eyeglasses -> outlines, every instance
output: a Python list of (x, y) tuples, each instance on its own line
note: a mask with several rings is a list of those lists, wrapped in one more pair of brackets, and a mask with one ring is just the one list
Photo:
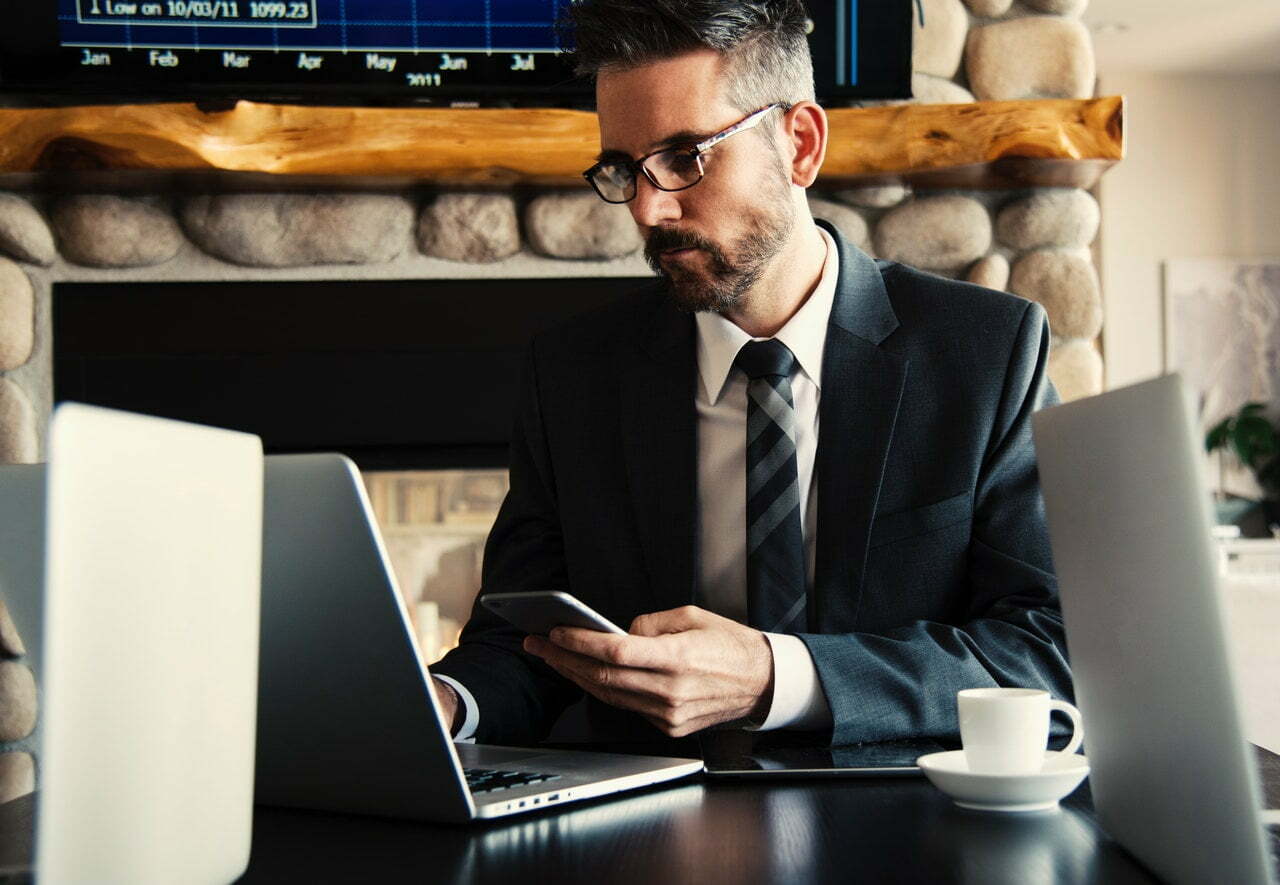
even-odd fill
[(749, 115), (738, 122), (694, 145), (662, 149), (635, 160), (608, 160), (599, 162), (582, 174), (602, 199), (610, 203), (625, 203), (636, 197), (637, 175), (640, 171), (658, 189), (671, 192), (689, 188), (701, 181), (705, 173), (702, 156), (713, 147), (733, 135), (755, 127), (768, 112), (776, 108), (788, 108), (785, 103), (774, 103)]

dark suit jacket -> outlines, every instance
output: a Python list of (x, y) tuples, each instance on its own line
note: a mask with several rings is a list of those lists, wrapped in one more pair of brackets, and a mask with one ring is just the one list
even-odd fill
[[(1055, 697), (1072, 698), (1071, 682), (1031, 437), (1031, 412), (1057, 399), (1044, 373), (1050, 338), (1044, 311), (1031, 301), (926, 274), (896, 263), (872, 260), (829, 227), (839, 248), (840, 270), (823, 359), (816, 475), (818, 494), (816, 566), (808, 605), (809, 632), (799, 635), (811, 653), (834, 720), (832, 743), (957, 734), (955, 692), (961, 688), (998, 685), (1048, 688)], [(624, 628), (638, 614), (694, 603), (697, 570), (695, 323), (672, 306), (660, 284), (536, 338), (531, 346), (511, 451), (511, 488), (486, 545), (482, 592), (566, 589)], [(433, 668), (465, 684), (480, 704), (480, 742), (526, 744), (539, 741), (579, 690), (519, 648), (523, 635), (477, 605), (458, 648)], [(643, 740), (659, 734), (639, 716), (623, 715), (591, 700), (598, 723), (612, 722), (610, 737)]]

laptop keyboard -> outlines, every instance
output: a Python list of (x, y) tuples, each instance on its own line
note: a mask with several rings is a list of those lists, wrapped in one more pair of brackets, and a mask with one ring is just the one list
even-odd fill
[(492, 792), (559, 779), (562, 775), (533, 772), (525, 772), (483, 768), (468, 768), (463, 771), (472, 794)]

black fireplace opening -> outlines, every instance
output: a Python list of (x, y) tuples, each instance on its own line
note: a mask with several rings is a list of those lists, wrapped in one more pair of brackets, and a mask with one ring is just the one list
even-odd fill
[(652, 281), (651, 277), (531, 279), (56, 283), (53, 290), (54, 403), (69, 400), (256, 433), (269, 454), (339, 450), (364, 470), (505, 467), (524, 354), (531, 336), (570, 317), (631, 293)]

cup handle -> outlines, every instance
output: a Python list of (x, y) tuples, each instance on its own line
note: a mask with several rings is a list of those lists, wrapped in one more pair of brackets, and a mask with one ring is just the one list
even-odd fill
[(1076, 707), (1067, 702), (1055, 699), (1050, 699), (1050, 711), (1058, 710), (1064, 713), (1070, 718), (1073, 728), (1072, 735), (1068, 744), (1060, 752), (1064, 754), (1072, 754), (1078, 750), (1083, 740), (1084, 733), (1081, 715)]

